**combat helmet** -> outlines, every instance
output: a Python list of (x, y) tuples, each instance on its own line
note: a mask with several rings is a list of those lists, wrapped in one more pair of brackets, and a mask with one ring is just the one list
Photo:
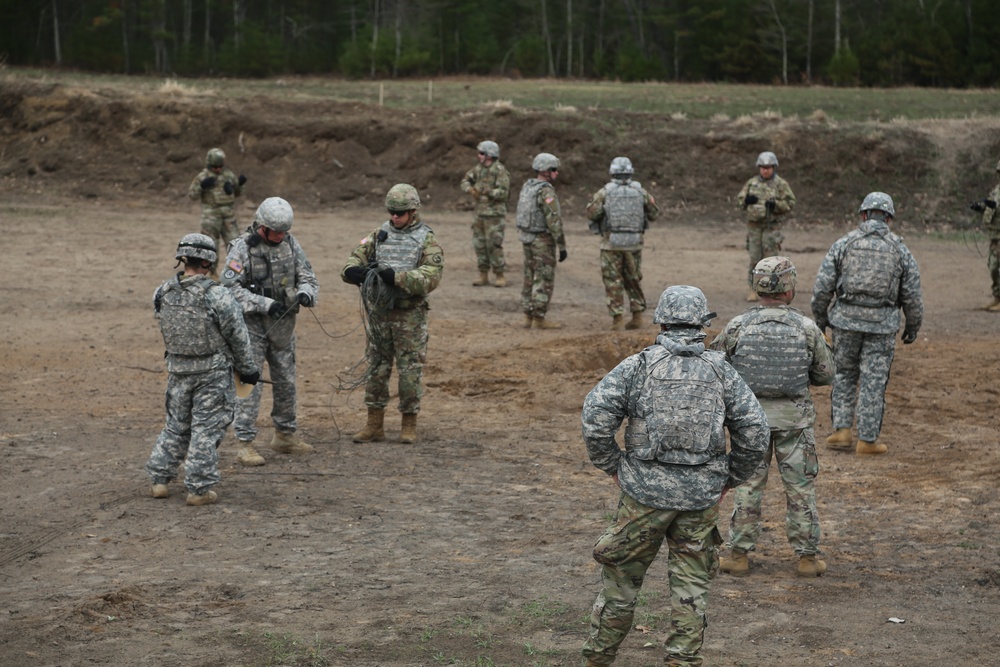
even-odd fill
[(560, 167), (560, 162), (558, 158), (552, 154), (548, 153), (539, 153), (534, 157), (531, 168), (537, 172), (542, 172), (557, 169)]
[(179, 260), (186, 258), (195, 258), (205, 260), (214, 264), (217, 259), (217, 251), (215, 241), (210, 237), (206, 235), (198, 233), (191, 233), (184, 236), (178, 244), (175, 258)]
[(411, 211), (420, 208), (420, 197), (417, 191), (412, 185), (400, 183), (395, 185), (390, 188), (386, 196), (385, 203), (387, 211)]
[(752, 287), (757, 294), (779, 294), (794, 290), (796, 286), (797, 278), (796, 268), (788, 257), (780, 256), (765, 257), (757, 263), (752, 273)]
[(619, 157), (615, 157), (612, 161), (609, 170), (610, 175), (614, 177), (619, 175), (632, 176), (634, 172), (632, 163), (628, 157), (621, 156)]
[(675, 285), (667, 288), (660, 296), (653, 320), (656, 324), (676, 326), (706, 327), (717, 314), (708, 310), (706, 298), (701, 290), (696, 287), (684, 285)]
[(778, 166), (778, 160), (774, 152), (766, 151), (759, 154), (756, 164), (757, 167), (774, 167), (776, 170)]
[(224, 166), (226, 157), (224, 151), (218, 148), (212, 148), (207, 152), (206, 159), (206, 167), (220, 167)]
[(477, 150), (487, 156), (494, 159), (499, 159), (500, 155), (500, 150), (498, 144), (493, 141), (486, 140), (479, 143), (477, 147)]
[(262, 226), (277, 232), (286, 232), (291, 229), (293, 222), (293, 209), (287, 201), (279, 197), (269, 197), (260, 204), (255, 213), (254, 221), (257, 225)]
[(894, 205), (892, 199), (888, 194), (881, 192), (870, 192), (864, 199), (859, 209), (859, 213), (870, 211), (881, 211), (891, 217), (895, 217)]

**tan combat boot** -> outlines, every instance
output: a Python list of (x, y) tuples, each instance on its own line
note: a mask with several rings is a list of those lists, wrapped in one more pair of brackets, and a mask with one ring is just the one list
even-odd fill
[(631, 320), (625, 325), (625, 329), (630, 330), (636, 330), (642, 328), (644, 323), (641, 311), (633, 311)]
[(257, 452), (253, 446), (252, 441), (238, 441), (240, 448), (237, 455), (237, 460), (241, 463), (248, 466), (260, 466), (265, 464), (265, 459)]
[(857, 456), (873, 456), (887, 453), (887, 446), (876, 442), (871, 442), (860, 440), (858, 440), (856, 447), (856, 452)]
[(276, 431), (270, 445), (271, 449), (279, 453), (286, 454), (306, 454), (314, 451), (313, 447), (296, 437), (294, 433), (285, 433)]
[(169, 497), (169, 489), (167, 484), (153, 484), (151, 491), (151, 496), (154, 498), (165, 498)]
[(525, 313), (525, 317), (524, 328), (530, 329), (532, 327), (534, 319), (530, 313)]
[(563, 325), (549, 321), (548, 321), (543, 317), (539, 317), (535, 316), (533, 324), (534, 328), (539, 329), (561, 329)]
[(851, 428), (840, 428), (826, 438), (826, 443), (828, 448), (841, 451), (849, 451), (850, 445), (854, 442), (853, 435)]
[(406, 444), (410, 444), (415, 443), (417, 438), (416, 431), (417, 413), (411, 414), (402, 414), (402, 424), (400, 442)]
[(818, 577), (825, 573), (827, 569), (826, 563), (818, 559), (816, 554), (810, 555), (802, 555), (800, 559), (797, 571), (797, 576), (809, 578)]
[(759, 301), (759, 295), (755, 291), (751, 289), (748, 293), (747, 298), (746, 297), (747, 302), (755, 302)]
[(198, 494), (190, 493), (187, 495), (186, 504), (190, 506), (199, 506), (213, 504), (217, 502), (218, 496), (215, 491), (210, 490), (202, 494)]
[(479, 271), (479, 277), (471, 284), (474, 286), (484, 286), (489, 284), (488, 275), (488, 271)]
[(720, 570), (737, 577), (747, 576), (749, 573), (749, 563), (747, 553), (734, 549), (729, 557), (722, 557), (720, 560)]
[(500, 271), (496, 271), (495, 276), (494, 287), (499, 288), (507, 287), (507, 283), (504, 272)]
[(384, 428), (384, 409), (380, 409), (368, 408), (368, 423), (357, 433), (353, 437), (352, 441), (355, 443), (364, 443), (376, 441), (382, 441), (385, 439)]
[(996, 307), (1000, 307), (1000, 298), (994, 296), (989, 302), (980, 307), (981, 310), (990, 311)]
[(621, 331), (624, 327), (623, 315), (613, 315), (612, 326), (611, 324), (610, 330), (615, 331)]
[(988, 308), (987, 312), (1000, 312), (1000, 300), (998, 300), (998, 302), (994, 305), (989, 308)]

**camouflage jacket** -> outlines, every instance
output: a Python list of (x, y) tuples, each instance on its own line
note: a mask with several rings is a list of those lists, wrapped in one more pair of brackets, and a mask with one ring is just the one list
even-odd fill
[[(788, 213), (795, 207), (796, 199), (789, 184), (775, 173), (771, 179), (764, 180), (758, 175), (748, 180), (737, 196), (737, 206), (744, 211), (747, 223), (772, 223)], [(758, 199), (757, 203), (748, 205), (744, 202), (748, 194), (754, 194)], [(767, 200), (775, 201), (773, 210), (769, 211), (766, 205)]]
[[(835, 364), (830, 344), (815, 323), (790, 306), (767, 305), (754, 307), (730, 321), (712, 343), (710, 348), (725, 353), (727, 361), (732, 361), (740, 341), (742, 325), (749, 314), (759, 312), (763, 315), (771, 315), (793, 319), (799, 323), (805, 336), (809, 358), (808, 373), (809, 384), (816, 386), (831, 385), (835, 374)], [(808, 390), (801, 396), (757, 397), (767, 416), (771, 430), (776, 431), (794, 430), (813, 427), (816, 416), (814, 405)]]
[[(586, 215), (591, 222), (590, 229), (602, 235), (600, 250), (632, 251), (641, 249), (641, 243), (633, 247), (615, 247), (610, 242), (610, 230), (605, 223), (606, 216), (604, 206), (606, 194), (606, 187), (602, 187), (592, 197), (586, 208)], [(643, 208), (646, 222), (655, 220), (660, 212), (653, 196), (649, 193), (636, 181), (622, 179), (617, 182), (624, 183), (632, 183), (641, 193), (643, 197)]]
[(476, 213), (478, 216), (497, 217), (506, 215), (510, 188), (510, 174), (504, 165), (498, 160), (494, 160), (489, 167), (478, 164), (466, 173), (460, 184), (461, 189), (466, 193), (470, 193), (475, 190)]
[(645, 351), (626, 358), (593, 388), (586, 397), (582, 413), (582, 432), (591, 462), (609, 475), (617, 473), (621, 490), (642, 504), (661, 509), (687, 511), (704, 509), (717, 503), (724, 488), (738, 486), (750, 478), (768, 448), (769, 428), (765, 414), (757, 399), (735, 370), (715, 352), (706, 352), (703, 343), (705, 333), (693, 334), (677, 330), (660, 333), (656, 342), (673, 354), (706, 356), (722, 370), (724, 415), (718, 415), (729, 434), (731, 446), (727, 454), (724, 434), (712, 445), (719, 454), (701, 465), (676, 465), (638, 459), (627, 445), (624, 451), (617, 445), (615, 436), (625, 418), (640, 419), (640, 402), (649, 398), (642, 394), (647, 375)]
[[(218, 219), (225, 221), (233, 220), (235, 216), (235, 198), (241, 195), (242, 189), (237, 176), (228, 168), (223, 168), (222, 172), (217, 174), (209, 169), (204, 167), (194, 178), (189, 186), (188, 195), (192, 200), (201, 202), (203, 218)], [(216, 178), (216, 184), (212, 187), (204, 189), (201, 186), (202, 181), (210, 177)], [(225, 192), (228, 183), (230, 192)]]
[[(997, 215), (997, 208), (993, 208), (985, 207), (983, 213), (982, 224), (992, 240), (1000, 239), (1000, 216)], [(997, 184), (990, 192), (986, 199), (994, 201), (1000, 206), (1000, 184)]]
[[(547, 182), (542, 184), (534, 198), (534, 204), (543, 217), (547, 231), (554, 241), (559, 250), (565, 250), (566, 246), (562, 220), (560, 203), (552, 183)], [(531, 243), (537, 235), (519, 230), (519, 238), (522, 243)], [(526, 182), (521, 189), (538, 180), (533, 178)]]
[[(859, 228), (838, 239), (831, 247), (820, 266), (814, 286), (811, 308), (816, 323), (823, 329), (829, 326), (845, 330), (878, 334), (895, 334), (899, 329), (901, 321), (900, 308), (905, 316), (905, 329), (916, 333), (920, 329), (924, 312), (919, 269), (913, 256), (900, 237), (892, 233), (886, 223), (878, 220), (862, 221)], [(838, 291), (843, 275), (841, 268), (847, 247), (859, 237), (871, 233), (880, 233), (895, 242), (900, 253), (898, 272), (898, 295), (896, 304), (879, 307), (867, 307), (845, 303), (839, 298)]]

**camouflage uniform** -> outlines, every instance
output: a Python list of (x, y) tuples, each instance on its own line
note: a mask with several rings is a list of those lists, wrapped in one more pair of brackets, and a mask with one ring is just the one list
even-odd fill
[[(990, 241), (987, 262), (991, 280), (991, 292), (994, 299), (1000, 299), (1000, 218), (997, 214), (997, 207), (984, 207), (982, 222)], [(997, 184), (990, 192), (986, 199), (995, 203), (1000, 203), (1000, 184)]]
[[(884, 397), (895, 347), (895, 336), (901, 324), (900, 307), (905, 315), (905, 335), (915, 337), (921, 325), (924, 311), (917, 263), (901, 238), (891, 232), (885, 221), (869, 219), (833, 244), (820, 266), (814, 287), (811, 306), (814, 318), (821, 329), (831, 326), (836, 372), (831, 396), (833, 425), (835, 429), (851, 429), (857, 407), (858, 440), (874, 443), (880, 433), (884, 409)], [(888, 296), (878, 303), (854, 292), (852, 285), (873, 275), (888, 276)], [(888, 271), (882, 266), (886, 258), (869, 251), (851, 261), (858, 269), (845, 271), (845, 259), (854, 244), (876, 242), (882, 239), (895, 258), (890, 258)]]
[[(200, 222), (201, 232), (216, 241), (220, 256), (224, 255), (224, 250), (232, 240), (238, 236), (238, 224), (235, 207), (235, 199), (242, 194), (242, 186), (239, 178), (229, 169), (224, 167), (221, 172), (217, 173), (206, 167), (196, 175), (189, 186), (188, 195), (191, 199), (201, 203), (201, 218)], [(212, 187), (202, 188), (201, 183), (207, 178), (215, 178), (216, 182)]]
[[(582, 650), (590, 665), (610, 665), (632, 625), (637, 598), (646, 572), (666, 538), (667, 542), (671, 592), (671, 627), (666, 644), (666, 665), (700, 665), (709, 587), (718, 569), (717, 550), (721, 542), (716, 525), (719, 498), (725, 488), (739, 486), (751, 476), (767, 446), (767, 421), (758, 401), (734, 369), (716, 352), (705, 352), (701, 328), (666, 329), (657, 339), (657, 344), (625, 359), (592, 389), (586, 398), (582, 413), (583, 436), (592, 464), (610, 475), (616, 475), (622, 493), (614, 523), (596, 543), (593, 556), (602, 566), (603, 589), (593, 607), (590, 636)], [(664, 430), (661, 415), (674, 416), (686, 406), (678, 403), (669, 381), (695, 375), (712, 379), (694, 391), (714, 408), (684, 411), (674, 430)], [(668, 440), (692, 438), (702, 447), (697, 453), (672, 447)], [(620, 450), (614, 437), (626, 416), (625, 451)], [(726, 453), (725, 429), (729, 430), (731, 449)], [(666, 407), (657, 413), (653, 406), (665, 403)], [(653, 435), (657, 433), (668, 433), (666, 440)]]
[[(758, 175), (749, 179), (737, 195), (737, 206), (745, 212), (748, 230), (746, 244), (749, 256), (748, 282), (755, 266), (762, 258), (779, 254), (784, 237), (781, 231), (782, 222), (781, 218), (792, 210), (796, 202), (795, 195), (787, 182), (776, 173), (770, 179), (764, 180)], [(747, 195), (757, 196), (758, 202), (749, 205), (745, 202)], [(774, 202), (773, 208), (769, 209), (767, 205), (768, 200)]]
[(631, 188), (641, 195), (643, 216), (642, 227), (643, 231), (648, 227), (648, 222), (656, 219), (659, 210), (652, 195), (643, 189), (640, 183), (629, 178), (615, 178), (594, 194), (586, 209), (592, 233), (601, 234), (600, 253), (601, 274), (606, 290), (606, 305), (611, 316), (622, 316), (625, 311), (625, 295), (628, 295), (630, 312), (641, 313), (647, 308), (641, 284), (642, 277), (641, 264), (643, 233), (631, 234), (612, 231), (612, 225), (605, 205), (608, 192), (624, 188)]
[[(399, 411), (405, 415), (418, 413), (423, 392), (422, 373), (428, 340), (427, 314), (429, 309), (427, 297), (440, 283), (443, 270), (443, 252), (432, 231), (422, 222), (418, 213), (414, 212), (412, 222), (402, 229), (395, 229), (391, 222), (387, 222), (363, 239), (353, 252), (341, 272), (344, 281), (348, 282), (345, 272), (349, 267), (390, 266), (396, 271), (391, 305), (370, 302), (371, 308), (369, 325), (373, 330), (367, 342), (366, 353), (372, 374), (366, 386), (365, 403), (371, 409), (383, 410), (390, 400), (389, 381), (394, 360), (398, 371)], [(380, 253), (383, 244), (394, 241), (390, 235), (397, 235), (402, 245), (414, 237), (421, 246), (418, 257), (411, 268), (406, 268)]]
[(239, 306), (228, 291), (206, 277), (178, 275), (158, 287), (154, 295), (154, 309), (167, 346), (166, 362), (169, 375), (166, 394), (166, 423), (155, 444), (145, 469), (155, 484), (167, 484), (176, 477), (180, 463), (185, 462), (185, 486), (191, 494), (202, 495), (220, 481), (217, 448), (233, 418), (235, 395), (233, 365), (243, 376), (257, 372), (246, 327)]
[[(786, 495), (786, 537), (798, 556), (816, 554), (819, 550), (820, 530), (815, 494), (815, 480), (819, 470), (814, 438), (815, 409), (808, 389), (809, 385), (830, 385), (834, 377), (833, 353), (823, 334), (815, 324), (796, 309), (782, 305), (756, 306), (733, 319), (711, 345), (712, 349), (722, 352), (753, 389), (765, 412), (771, 430), (769, 450), (748, 483), (736, 489), (729, 538), (732, 549), (744, 552), (754, 550), (761, 528), (761, 504), (772, 455), (776, 461)], [(743, 367), (769, 367), (777, 382), (755, 381), (753, 371), (744, 372)], [(780, 348), (773, 348), (773, 341), (781, 341)]]
[[(280, 243), (273, 245), (263, 239), (252, 226), (231, 243), (222, 276), (222, 283), (231, 289), (242, 308), (249, 332), (256, 362), (262, 369), (264, 361), (268, 363), (273, 402), (271, 417), (277, 433), (291, 434), (297, 430), (296, 409), (295, 325), (299, 294), (306, 294), (315, 305), (319, 289), (317, 278), (301, 246), (291, 234), (286, 234)], [(254, 441), (258, 431), (256, 426), (262, 390), (258, 383), (247, 398), (239, 401), (234, 430), (239, 441)], [(288, 307), (288, 312), (276, 319), (267, 312), (275, 302)]]
[(476, 193), (476, 218), (472, 225), (473, 235), (473, 245), (477, 259), (477, 266), (480, 272), (487, 272), (492, 268), (496, 274), (503, 274), (506, 266), (503, 248), (508, 198), (510, 187), (510, 174), (504, 165), (498, 160), (494, 160), (488, 167), (480, 164), (468, 171), (461, 182), (460, 188), (467, 193), (475, 189)]
[[(523, 184), (518, 204), (518, 216), (519, 238), (523, 245), (524, 255), (524, 277), (521, 296), (521, 308), (526, 315), (537, 318), (545, 318), (554, 288), (555, 269), (558, 256), (566, 251), (566, 247), (559, 201), (552, 183), (538, 178), (530, 178)], [(521, 221), (529, 217), (541, 221), (527, 229), (523, 228)]]

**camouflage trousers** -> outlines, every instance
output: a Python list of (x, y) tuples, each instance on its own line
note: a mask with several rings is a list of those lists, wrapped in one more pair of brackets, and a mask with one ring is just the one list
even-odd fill
[[(271, 419), (276, 430), (283, 433), (292, 433), (297, 430), (296, 407), (297, 400), (296, 381), (296, 341), (293, 333), (285, 346), (278, 346), (266, 336), (263, 329), (247, 321), (255, 363), (262, 371), (266, 360), (272, 395)], [(250, 441), (254, 440), (258, 432), (256, 425), (264, 383), (257, 383), (248, 397), (237, 401), (237, 411), (234, 428), (236, 436), (239, 440)]]
[(554, 280), (556, 264), (556, 249), (555, 242), (549, 234), (540, 234), (530, 243), (522, 244), (524, 252), (523, 279), (521, 298), (521, 309), (526, 314), (542, 318), (546, 315), (554, 288)]
[(643, 312), (646, 308), (646, 303), (641, 284), (642, 277), (641, 266), (641, 250), (631, 251), (601, 250), (600, 255), (601, 274), (606, 290), (606, 305), (611, 316), (623, 315), (625, 311), (625, 297), (627, 293), (631, 312)]
[(702, 665), (700, 653), (707, 624), (706, 610), (710, 585), (718, 571), (718, 548), (722, 541), (717, 529), (718, 505), (700, 511), (682, 511), (662, 510), (643, 505), (622, 492), (614, 523), (596, 543), (593, 553), (595, 560), (602, 564), (603, 588), (593, 605), (590, 635), (582, 650), (583, 656), (596, 665), (611, 665), (620, 645), (632, 627), (637, 599), (647, 571), (659, 551), (663, 541), (667, 540), (671, 606), (671, 625), (666, 642), (665, 665)]
[(852, 428), (856, 410), (858, 439), (875, 443), (880, 433), (884, 412), (885, 394), (895, 347), (895, 334), (875, 334), (832, 328), (832, 339), (836, 371), (831, 394), (831, 409), (833, 428)]
[(184, 483), (189, 492), (198, 494), (204, 492), (220, 481), (217, 448), (233, 418), (233, 405), (236, 399), (233, 372), (227, 368), (192, 374), (169, 374), (165, 398), (166, 412), (166, 424), (157, 439), (144, 469), (155, 484), (165, 484), (176, 478), (179, 465), (184, 461), (185, 469)]
[(216, 212), (210, 214), (203, 211), (200, 224), (201, 233), (210, 237), (215, 241), (217, 250), (217, 260), (215, 266), (217, 267), (220, 261), (224, 263), (228, 244), (239, 235), (238, 223), (234, 213), (230, 209), (227, 213)]
[(991, 281), (991, 292), (994, 297), (1000, 299), (1000, 238), (993, 238), (990, 242), (987, 264), (989, 269)]
[(389, 382), (394, 361), (398, 372), (399, 411), (404, 414), (415, 414), (419, 412), (423, 393), (422, 376), (428, 342), (427, 308), (426, 304), (410, 309), (396, 309), (385, 312), (378, 320), (370, 322), (371, 329), (366, 350), (366, 357), (370, 366), (370, 373), (365, 392), (365, 403), (369, 408), (384, 409), (390, 400)]
[(478, 271), (487, 272), (492, 268), (496, 274), (503, 273), (506, 267), (503, 247), (506, 219), (502, 216), (485, 216), (479, 215), (472, 224), (473, 238), (473, 247), (476, 255)]
[(748, 281), (752, 288), (752, 272), (758, 262), (765, 257), (775, 256), (780, 254), (782, 243), (784, 239), (780, 223), (772, 222), (759, 222), (755, 223), (748, 223), (746, 245), (749, 256), (749, 262)]
[(746, 552), (754, 549), (762, 527), (761, 504), (773, 454), (784, 487), (786, 502), (786, 536), (795, 553), (800, 556), (816, 554), (819, 550), (820, 532), (815, 492), (815, 481), (819, 470), (813, 428), (785, 431), (771, 430), (769, 450), (749, 480), (734, 490), (734, 509), (730, 523), (729, 540), (732, 548)]

